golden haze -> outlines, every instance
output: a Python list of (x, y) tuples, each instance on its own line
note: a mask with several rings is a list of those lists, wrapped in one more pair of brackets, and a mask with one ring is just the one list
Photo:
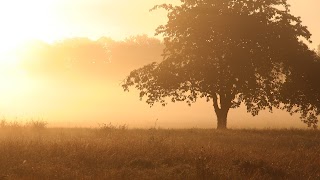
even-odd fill
[[(77, 2), (73, 1), (53, 0), (39, 1), (35, 0), (27, 1), (20, 1), (15, 0), (4, 3), (0, 8), (0, 21), (3, 25), (0, 32), (0, 115), (8, 119), (43, 118), (49, 121), (50, 125), (57, 126), (95, 126), (99, 123), (112, 122), (116, 124), (129, 124), (129, 127), (152, 127), (156, 122), (159, 127), (212, 127), (216, 122), (211, 103), (206, 103), (204, 100), (190, 107), (182, 103), (170, 104), (165, 109), (158, 105), (150, 109), (148, 105), (143, 102), (139, 101), (137, 93), (124, 93), (120, 85), (121, 81), (129, 71), (154, 60), (150, 56), (135, 64), (130, 64), (131, 60), (127, 57), (119, 58), (126, 67), (123, 71), (118, 65), (119, 76), (112, 78), (101, 76), (88, 77), (86, 71), (80, 71), (65, 78), (59, 73), (49, 76), (41, 76), (29, 70), (24, 66), (21, 55), (29, 54), (22, 50), (33, 51), (29, 42), (35, 38), (45, 42), (45, 46), (52, 46), (55, 42), (74, 37), (88, 37), (95, 40), (103, 36), (111, 37), (118, 42), (129, 36), (137, 34), (147, 34), (152, 36), (156, 27), (160, 24), (165, 23), (165, 15), (163, 11), (149, 13), (149, 9), (160, 2), (154, 0), (142, 3), (127, 0), (117, 1), (86, 0)], [(245, 113), (245, 108), (230, 111), (229, 124), (230, 128), (257, 127), (304, 127), (297, 117), (292, 117), (283, 112), (277, 112), (272, 115), (264, 111), (261, 116), (254, 118)], [(320, 2), (313, 0), (305, 1), (291, 0), (292, 12), (302, 16), (302, 20), (309, 28), (312, 34), (314, 43), (309, 46), (313, 48), (320, 43), (320, 24), (316, 22), (320, 17), (316, 7), (320, 7)], [(157, 51), (159, 57), (162, 51)], [(59, 53), (54, 55), (58, 57)]]

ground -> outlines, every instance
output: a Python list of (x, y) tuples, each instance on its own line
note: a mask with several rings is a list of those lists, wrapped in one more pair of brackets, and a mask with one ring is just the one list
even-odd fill
[(0, 178), (7, 179), (185, 179), (320, 179), (320, 131), (316, 130), (226, 130), (222, 131), (210, 129), (189, 129), (183, 130), (153, 129), (127, 129), (126, 127), (104, 126), (97, 129), (63, 128), (37, 128), (15, 127), (0, 127)]

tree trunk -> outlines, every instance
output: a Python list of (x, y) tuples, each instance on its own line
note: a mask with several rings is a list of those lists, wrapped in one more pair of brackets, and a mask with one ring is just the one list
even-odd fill
[(227, 115), (228, 111), (227, 111), (220, 109), (218, 113), (216, 110), (217, 122), (217, 129), (227, 129)]
[(213, 99), (213, 104), (214, 108), (217, 118), (217, 129), (227, 129), (227, 118), (228, 112), (231, 106), (231, 102), (230, 98), (226, 95), (225, 94), (221, 95), (216, 94)]

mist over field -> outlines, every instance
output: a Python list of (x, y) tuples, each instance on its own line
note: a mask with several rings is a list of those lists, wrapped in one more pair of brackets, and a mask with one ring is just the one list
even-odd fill
[[(153, 37), (156, 27), (167, 22), (165, 11), (161, 10), (148, 12), (154, 5), (169, 2), (167, 1), (160, 2), (152, 1), (144, 2), (136, 8), (131, 8), (136, 2), (119, 1), (115, 2), (108, 1), (102, 2), (97, 0), (91, 1), (82, 1), (78, 3), (59, 1), (47, 1), (39, 2), (35, 0), (29, 3), (24, 3), (25, 9), (18, 8), (10, 11), (15, 6), (14, 2), (6, 4), (1, 12), (2, 17), (10, 16), (10, 19), (1, 18), (7, 26), (0, 35), (3, 40), (0, 47), (1, 60), (0, 65), (0, 116), (4, 119), (11, 121), (24, 121), (28, 119), (43, 119), (49, 122), (49, 126), (56, 127), (96, 127), (100, 123), (126, 124), (130, 127), (150, 128), (156, 125), (163, 128), (214, 128), (216, 124), (216, 116), (212, 107), (212, 103), (202, 99), (190, 107), (183, 102), (169, 103), (166, 108), (158, 104), (151, 108), (143, 101), (139, 101), (139, 92), (133, 89), (128, 93), (123, 91), (122, 84), (131, 71), (153, 62), (161, 62), (164, 45), (161, 35)], [(257, 117), (252, 117), (243, 105), (239, 108), (231, 110), (228, 117), (229, 128), (306, 128), (297, 115), (291, 116), (279, 110), (274, 110), (273, 114), (263, 110)], [(319, 39), (320, 26), (313, 21), (318, 18), (320, 14), (314, 13), (317, 1), (309, 1), (305, 3), (295, 0), (290, 0), (292, 14), (301, 15), (301, 19), (308, 27), (312, 34), (312, 43), (308, 44), (312, 50), (319, 44)], [(23, 13), (29, 9), (33, 13)], [(23, 33), (16, 31), (19, 29), (24, 29)], [(172, 1), (173, 4), (179, 4), (179, 1)]]
[[(42, 119), (48, 122), (50, 127), (96, 127), (102, 123), (125, 124), (132, 128), (148, 128), (156, 126), (163, 128), (214, 128), (216, 118), (212, 106), (212, 102), (206, 102), (205, 98), (190, 106), (183, 102), (172, 103), (164, 107), (158, 104), (151, 108), (144, 100), (140, 101), (138, 92), (133, 89), (128, 93), (124, 91), (121, 85), (130, 71), (154, 61), (160, 62), (163, 48), (163, 44), (159, 40), (143, 35), (130, 37), (125, 41), (115, 41), (109, 38), (102, 38), (96, 41), (85, 38), (73, 38), (52, 45), (39, 41), (32, 42), (22, 48), (20, 56), (21, 60), (19, 73), (13, 74), (12, 70), (0, 78), (5, 85), (0, 89), (1, 95), (0, 108), (2, 117), (10, 121), (24, 121), (30, 119)], [(229, 122), (230, 128), (306, 128), (297, 115), (291, 116), (277, 109), (273, 114), (266, 111), (261, 112), (256, 118), (247, 113), (245, 107), (230, 111)], [(6, 83), (8, 79), (12, 79), (10, 83)]]
[(103, 179), (181, 179), (185, 180), (238, 179), (320, 179), (320, 133), (319, 129), (320, 107), (320, 25), (319, 0), (263, 0), (138, 0), (134, 1), (124, 0), (32, 0), (24, 1), (2, 1), (0, 10), (0, 180), (13, 179), (55, 179), (59, 180), (80, 179), (96, 180)]

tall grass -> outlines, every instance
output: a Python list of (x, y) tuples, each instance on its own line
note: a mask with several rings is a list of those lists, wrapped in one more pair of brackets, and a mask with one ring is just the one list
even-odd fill
[(320, 132), (303, 130), (230, 130), (224, 131), (193, 129), (183, 130), (166, 130), (153, 128), (149, 130), (123, 128), (106, 124), (97, 129), (73, 128), (68, 129), (54, 128), (46, 128), (40, 131), (24, 127), (17, 131), (13, 128), (0, 128), (0, 175), (9, 179), (320, 179)]
[(27, 120), (24, 124), (16, 120), (14, 121), (8, 121), (4, 118), (0, 120), (0, 128), (3, 129), (12, 129), (23, 128), (27, 128), (31, 129), (38, 130), (46, 129), (48, 124), (47, 122), (42, 119), (34, 120), (35, 119)]

